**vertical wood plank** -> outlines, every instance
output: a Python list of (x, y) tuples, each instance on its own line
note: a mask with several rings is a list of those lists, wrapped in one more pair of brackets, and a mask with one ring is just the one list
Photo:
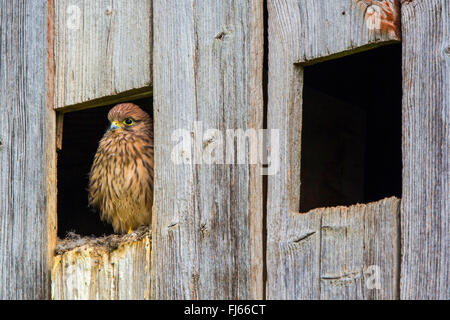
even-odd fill
[[(263, 106), (262, 97), (263, 13), (263, 1), (193, 1), (155, 0), (154, 8), (154, 54), (155, 165), (155, 201), (153, 211), (152, 294), (155, 299), (238, 299), (262, 298), (262, 286), (262, 178), (248, 163), (250, 152), (247, 146), (244, 150), (246, 164), (204, 164), (196, 164), (207, 146), (212, 143), (218, 145), (216, 156), (225, 158), (225, 129), (258, 129), (262, 127)], [(190, 145), (183, 149), (184, 159), (192, 153), (192, 159), (186, 164), (177, 164), (171, 159), (174, 146), (183, 138), (172, 136), (176, 129), (185, 129), (188, 133), (186, 140), (190, 141), (191, 136), (199, 142), (198, 148)], [(218, 129), (223, 138), (204, 136), (206, 129)], [(232, 151), (238, 151), (233, 142)]]
[(336, 1), (320, 0), (294, 0), (292, 1), (269, 1), (272, 12), (277, 14), (280, 18), (280, 26), (286, 30), (291, 29), (293, 35), (283, 34), (287, 45), (293, 45), (296, 40), (300, 45), (296, 47), (292, 46), (293, 61), (300, 63), (307, 63), (325, 60), (372, 48), (380, 45), (399, 41), (401, 37), (400, 32), (400, 0), (340, 0)]
[(299, 36), (308, 41), (299, 47), (298, 62), (305, 62), (316, 59), (328, 59), (334, 56), (341, 56), (353, 52), (355, 48), (368, 49), (381, 43), (387, 43), (400, 40), (400, 17), (399, 0), (341, 0), (337, 1), (315, 0), (295, 1), (299, 12), (298, 21), (300, 28)]
[[(332, 300), (341, 299), (345, 300), (356, 299), (398, 299), (400, 238), (399, 231), (400, 200), (395, 198), (389, 198), (364, 205), (357, 205), (346, 207), (335, 207), (314, 209), (305, 214), (297, 214), (294, 221), (296, 225), (289, 229), (285, 240), (277, 242), (279, 269), (270, 269), (285, 275), (280, 282), (270, 283), (268, 289), (269, 299), (313, 299)], [(270, 272), (267, 277), (274, 277)]]
[[(303, 299), (307, 300), (320, 298), (320, 269), (321, 247), (321, 212), (316, 213), (311, 212), (310, 214), (298, 214), (293, 221), (293, 225), (286, 227), (279, 223), (276, 227), (284, 229), (275, 229), (268, 226), (269, 232), (268, 237), (269, 241), (267, 246), (269, 250), (267, 254), (268, 266), (268, 270), (266, 287), (267, 299)], [(273, 280), (277, 277), (277, 281)]]
[[(53, 260), (51, 298), (57, 300), (141, 300), (150, 298), (150, 265), (151, 235), (147, 233), (133, 233), (123, 236), (121, 240), (117, 235), (110, 236), (105, 239), (85, 240), (85, 243), (56, 254)], [(70, 245), (70, 243), (63, 244), (59, 243), (57, 248)], [(118, 247), (111, 251), (111, 245)], [(115, 244), (118, 240), (120, 244)]]
[(51, 232), (47, 233), (47, 227), (52, 225), (51, 208), (55, 190), (51, 186), (47, 177), (53, 174), (55, 165), (49, 152), (55, 153), (53, 129), (54, 123), (54, 111), (48, 108), (46, 87), (47, 79), (47, 1), (0, 1), (0, 172), (0, 299), (45, 299), (50, 297), (50, 268), (49, 245)]
[(364, 284), (362, 280), (363, 264), (363, 250), (364, 211), (364, 207), (354, 206), (348, 207), (339, 207), (322, 210), (321, 239), (320, 284), (320, 299), (356, 299), (362, 296)]
[(450, 199), (450, 161), (449, 157), (450, 143), (450, 7), (449, 1), (429, 0), (425, 1), (404, 1), (402, 9), (403, 57), (403, 183), (401, 216), (402, 226), (402, 240), (401, 299), (450, 299), (449, 287), (450, 241), (449, 231)]
[(55, 109), (75, 105), (79, 107), (89, 104), (103, 105), (118, 101), (122, 96), (129, 100), (151, 92), (152, 68), (152, 0), (132, 0), (128, 1), (118, 0), (57, 0), (55, 4), (55, 36), (54, 47), (56, 63), (55, 84)]
[(389, 198), (364, 205), (357, 205), (346, 207), (338, 207), (312, 210), (316, 214), (320, 212), (322, 216), (321, 220), (320, 299), (329, 300), (343, 299), (347, 300), (362, 299), (376, 299), (387, 300), (398, 299), (399, 267), (400, 240), (399, 235), (399, 215), (400, 201), (395, 198)]
[[(268, 129), (280, 129), (280, 169), (277, 174), (268, 177), (267, 208), (267, 298), (272, 299), (288, 298), (295, 299), (316, 299), (320, 298), (319, 279), (314, 283), (304, 277), (304, 269), (316, 271), (320, 268), (317, 256), (313, 256), (307, 260), (309, 264), (294, 268), (294, 262), (299, 266), (303, 255), (279, 249), (296, 239), (302, 239), (305, 235), (314, 232), (308, 241), (315, 243), (318, 231), (298, 213), (300, 192), (300, 173), (303, 73), (303, 65), (319, 62), (323, 60), (330, 59), (398, 41), (400, 37), (398, 28), (399, 10), (399, 0), (369, 1), (345, 0), (338, 1), (318, 0), (277, 1), (268, 0), (269, 65), (268, 86)], [(312, 253), (315, 249), (307, 247), (306, 251)], [(373, 13), (378, 14), (379, 20), (375, 19)], [(383, 8), (392, 14), (385, 14)]]
[[(47, 79), (46, 83), (47, 89), (46, 106), (47, 104), (45, 137), (46, 139), (46, 170), (47, 186), (46, 190), (47, 214), (47, 245), (48, 249), (47, 258), (49, 268), (53, 266), (54, 249), (56, 245), (57, 237), (57, 151), (59, 145), (58, 133), (62, 133), (62, 122), (60, 121), (58, 129), (57, 122), (57, 115), (54, 109), (54, 99), (55, 89), (54, 85), (55, 71), (54, 40), (55, 4), (55, 0), (47, 0), (47, 64), (46, 68), (47, 74)], [(63, 116), (59, 115), (61, 121)]]

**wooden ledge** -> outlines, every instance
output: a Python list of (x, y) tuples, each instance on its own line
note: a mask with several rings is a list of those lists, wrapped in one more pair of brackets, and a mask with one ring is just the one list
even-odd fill
[(150, 299), (150, 265), (151, 243), (151, 231), (147, 228), (141, 228), (127, 235), (112, 235), (98, 238), (73, 235), (66, 239), (57, 242), (51, 277), (52, 281), (52, 299), (58, 300), (99, 299)]

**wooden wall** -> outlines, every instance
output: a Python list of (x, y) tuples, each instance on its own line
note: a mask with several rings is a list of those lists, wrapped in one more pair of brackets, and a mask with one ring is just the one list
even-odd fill
[(151, 233), (144, 230), (138, 230), (128, 235), (122, 236), (112, 235), (96, 239), (88, 238), (63, 240), (58, 243), (52, 269), (52, 279), (51, 298), (57, 300), (137, 300), (150, 298), (150, 273)]
[[(51, 45), (53, 49), (54, 73), (50, 83), (54, 85), (52, 99), (53, 107), (63, 113), (136, 99), (150, 95), (152, 90), (152, 33), (153, 25), (151, 0), (115, 1), (100, 1), (83, 0), (71, 1), (57, 0), (48, 12), (53, 23), (49, 34), (53, 40)], [(51, 291), (51, 299), (150, 299), (150, 233), (140, 237), (133, 234), (119, 241), (114, 237), (94, 241), (83, 241), (75, 247), (56, 253), (53, 259)], [(59, 122), (58, 134), (64, 134), (62, 115)], [(111, 248), (111, 242), (120, 242), (117, 248)], [(77, 239), (71, 244), (80, 243)], [(57, 248), (62, 245), (59, 241)]]
[[(0, 0), (0, 236), (0, 299), (287, 299), (448, 299), (448, 214), (450, 210), (449, 176), (449, 61), (450, 5), (443, 1), (356, 0), (222, 1), (181, 2), (173, 0), (134, 1), (42, 0), (22, 3)], [(303, 66), (399, 41), (403, 39), (403, 199), (390, 198), (362, 205), (316, 209), (304, 214), (299, 214)], [(56, 111), (67, 112), (151, 95), (154, 99), (156, 169), (153, 234), (125, 240), (116, 248), (89, 242), (54, 255), (56, 228)], [(267, 200), (258, 165), (176, 164), (172, 162), (173, 131), (185, 128), (200, 144), (183, 150), (195, 158), (216, 139), (197, 134), (199, 121), (205, 129), (262, 129), (266, 112), (268, 129), (280, 129), (280, 171), (267, 178)], [(263, 93), (264, 23), (268, 24), (268, 75), (266, 110)], [(264, 20), (263, 6), (267, 5), (268, 20)], [(245, 157), (248, 162), (250, 150), (246, 148)]]
[(55, 169), (55, 118), (47, 97), (47, 1), (42, 0), (30, 1), (15, 1), (1, 0), (0, 5), (0, 299), (46, 299), (50, 297), (50, 287), (51, 249), (54, 238), (55, 226), (53, 201), (56, 189), (53, 173)]
[(55, 85), (55, 108), (64, 108), (64, 111), (91, 106), (105, 105), (123, 100), (131, 100), (147, 95), (151, 93), (152, 71), (152, 0), (97, 0), (93, 1), (83, 0), (56, 0), (54, 9), (55, 21), (54, 25)]
[[(157, 299), (241, 299), (262, 298), (263, 265), (262, 238), (262, 178), (256, 165), (248, 165), (250, 149), (244, 149), (247, 164), (197, 164), (208, 144), (218, 144), (217, 138), (204, 136), (206, 129), (217, 129), (225, 134), (226, 129), (262, 129), (263, 111), (262, 88), (263, 44), (263, 1), (211, 1), (181, 2), (177, 0), (153, 0), (153, 8), (158, 14), (154, 16), (154, 79), (155, 145), (155, 196), (153, 224), (152, 275), (152, 296)], [(178, 140), (173, 134), (178, 128), (189, 131), (187, 139), (192, 136), (198, 147), (191, 145), (183, 149), (183, 154), (193, 156), (187, 163), (177, 164), (171, 161), (173, 147)], [(232, 144), (233, 151), (237, 153), (237, 148)]]
[[(267, 210), (267, 269), (266, 298), (271, 299), (317, 299), (326, 297), (345, 298), (368, 298), (375, 297), (355, 289), (352, 294), (346, 293), (348, 286), (342, 287), (339, 293), (331, 289), (327, 268), (334, 263), (332, 275), (337, 279), (347, 278), (354, 273), (354, 268), (366, 267), (363, 256), (356, 257), (361, 251), (353, 247), (356, 243), (348, 239), (350, 247), (333, 246), (342, 256), (351, 247), (352, 254), (340, 261), (330, 262), (327, 252), (331, 254), (332, 250), (324, 252), (322, 235), (323, 213), (340, 209), (325, 209), (304, 214), (299, 214), (302, 112), (303, 66), (309, 64), (360, 51), (400, 40), (399, 35), (399, 7), (397, 1), (382, 1), (381, 5), (391, 9), (393, 14), (388, 16), (380, 15), (380, 23), (374, 25), (367, 14), (371, 12), (363, 1), (332, 1), (322, 0), (300, 1), (284, 1), (268, 0), (269, 71), (268, 80), (268, 129), (285, 128), (280, 134), (280, 173), (268, 177)], [(381, 212), (385, 211), (391, 218), (387, 220), (374, 216), (376, 228), (388, 229), (394, 238), (399, 238), (393, 205), (380, 202), (376, 204)], [(395, 292), (396, 266), (393, 260), (386, 268), (381, 297), (392, 299), (399, 295)], [(365, 223), (361, 220), (365, 213), (371, 211), (371, 205), (348, 208), (355, 220), (345, 218), (355, 231), (364, 227)], [(386, 261), (398, 255), (397, 248), (386, 250), (385, 244), (379, 243), (371, 249), (386, 256)], [(337, 232), (335, 242), (339, 244), (339, 236)], [(347, 285), (356, 286), (351, 280)], [(353, 262), (344, 260), (356, 258)], [(342, 219), (339, 214), (334, 219)], [(373, 1), (375, 6), (381, 3)], [(333, 227), (329, 230), (340, 230)], [(363, 241), (360, 236), (357, 241)]]
[(403, 179), (401, 226), (402, 238), (401, 299), (449, 299), (450, 237), (450, 161), (449, 157), (450, 143), (450, 5), (448, 1), (429, 0), (425, 1), (405, 2), (402, 7), (403, 64)]

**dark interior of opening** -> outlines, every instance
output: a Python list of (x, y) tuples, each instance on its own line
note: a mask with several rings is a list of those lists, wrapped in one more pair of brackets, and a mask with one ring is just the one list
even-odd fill
[[(114, 233), (111, 225), (101, 221), (98, 212), (88, 206), (88, 194), (87, 189), (90, 169), (100, 140), (109, 126), (107, 115), (113, 105), (79, 111), (64, 113), (62, 149), (58, 153), (58, 234), (58, 238), (64, 238), (68, 232), (74, 232), (83, 236), (91, 235), (100, 236)], [(131, 101), (153, 116), (152, 97)]]
[(401, 64), (401, 44), (395, 44), (304, 67), (304, 82), (302, 122), (300, 212), (306, 212), (314, 208), (365, 203), (382, 199), (389, 196), (401, 197), (401, 175), (402, 167), (401, 144), (401, 105), (402, 87)]

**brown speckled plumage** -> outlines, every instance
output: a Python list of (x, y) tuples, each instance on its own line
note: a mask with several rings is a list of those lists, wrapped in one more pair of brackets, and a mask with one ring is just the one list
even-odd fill
[[(150, 225), (153, 197), (153, 126), (151, 117), (136, 105), (131, 103), (123, 103), (115, 106), (108, 114), (109, 121), (113, 124), (119, 124), (115, 128), (108, 130), (100, 141), (90, 173), (89, 186), (89, 204), (100, 211), (101, 219), (111, 223), (115, 232), (122, 233), (127, 232), (130, 228), (135, 229), (142, 225)], [(132, 125), (126, 125), (124, 121), (130, 118), (134, 121)]]

